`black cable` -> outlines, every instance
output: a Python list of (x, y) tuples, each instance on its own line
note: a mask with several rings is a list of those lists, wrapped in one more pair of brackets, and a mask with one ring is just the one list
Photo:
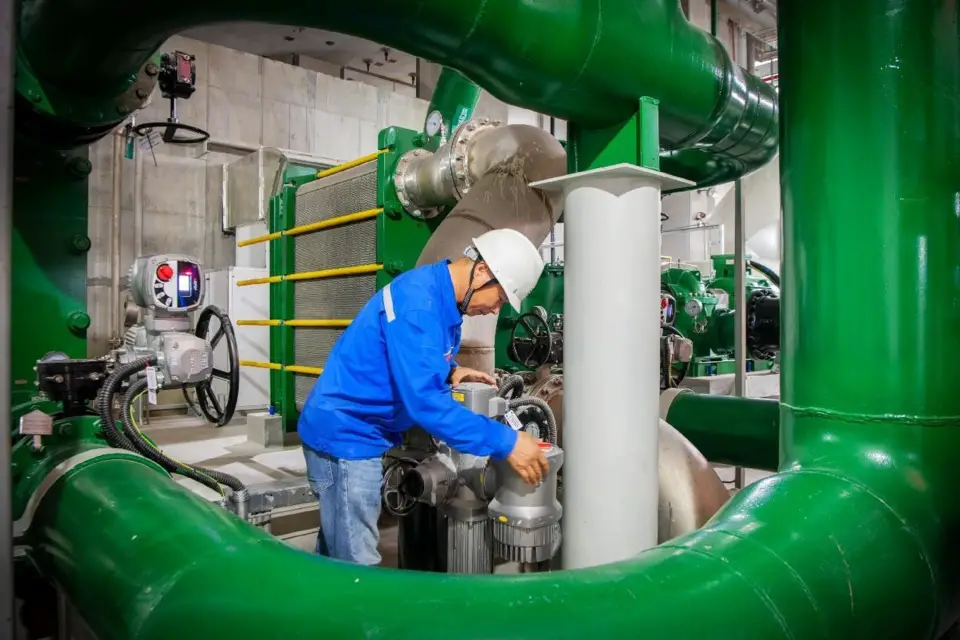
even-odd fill
[(134, 445), (139, 453), (152, 460), (171, 473), (175, 473), (194, 480), (222, 494), (220, 485), (229, 486), (235, 493), (246, 489), (244, 484), (234, 476), (208, 468), (190, 466), (172, 459), (150, 443), (145, 438), (131, 421), (130, 414), (133, 403), (138, 395), (142, 394), (147, 389), (147, 379), (141, 379), (130, 385), (124, 397), (121, 407), (121, 423), (124, 429), (124, 433)]
[(770, 268), (758, 262), (749, 259), (748, 265), (765, 275), (775, 286), (780, 287), (780, 276)]
[(509, 400), (518, 397), (522, 394), (524, 387), (524, 382), (522, 377), (518, 375), (510, 375), (502, 380), (497, 394), (498, 396)]
[(156, 363), (156, 357), (152, 356), (135, 360), (127, 364), (118, 366), (106, 380), (101, 388), (96, 401), (96, 408), (101, 421), (101, 428), (108, 443), (115, 448), (120, 448), (136, 452), (137, 450), (129, 439), (117, 427), (113, 415), (113, 403), (114, 395), (126, 379)]

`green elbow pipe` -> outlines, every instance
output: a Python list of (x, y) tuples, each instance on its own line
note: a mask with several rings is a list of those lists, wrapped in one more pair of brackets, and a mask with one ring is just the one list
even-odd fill
[[(589, 569), (518, 576), (460, 576), (368, 568), (324, 559), (298, 551), (183, 489), (146, 461), (113, 457), (66, 470), (40, 502), (25, 540), (30, 559), (60, 586), (100, 640), (157, 640), (184, 636), (219, 639), (283, 637), (287, 640), (318, 638), (483, 638), (692, 638), (773, 640), (779, 638), (917, 638), (916, 629), (929, 628), (935, 606), (927, 563), (913, 533), (870, 489), (830, 474), (801, 471), (770, 477), (737, 494), (703, 529), (619, 563)], [(402, 614), (428, 606), (430, 625)], [(48, 453), (58, 464), (75, 452), (67, 449)], [(879, 611), (898, 611), (890, 620), (874, 615)]]
[[(361, 5), (325, 2), (266, 2), (262, 0), (209, 0), (169, 5), (148, 20), (127, 20), (127, 5), (119, 0), (21, 0), (20, 27), (21, 83), (55, 87), (57, 95), (114, 96), (128, 87), (146, 62), (168, 37), (188, 27), (238, 20), (318, 27), (367, 38), (458, 70), (503, 101), (571, 121), (588, 128), (617, 126), (635, 114), (641, 96), (660, 100), (660, 144), (670, 158), (664, 169), (701, 180), (709, 175), (730, 175), (762, 166), (775, 153), (777, 142), (777, 94), (758, 78), (745, 74), (732, 60), (717, 39), (688, 23), (675, 0), (550, 0), (535, 2), (468, 0), (455, 3), (419, 0), (362, 0)], [(68, 118), (69, 114), (42, 100), (34, 106), (48, 116)]]
[[(424, 130), (427, 148), (434, 150), (440, 146), (442, 132), (449, 138), (456, 127), (471, 118), (479, 100), (481, 92), (480, 87), (463, 76), (460, 72), (445, 66), (441, 71), (427, 109)], [(435, 113), (439, 114), (443, 127), (436, 135), (430, 136), (427, 131), (428, 124)]]
[(664, 419), (680, 432), (711, 462), (771, 471), (776, 471), (779, 465), (779, 433), (780, 407), (778, 401), (715, 395), (703, 395), (686, 391), (680, 392), (672, 391), (662, 395), (662, 402), (675, 393), (665, 412)]

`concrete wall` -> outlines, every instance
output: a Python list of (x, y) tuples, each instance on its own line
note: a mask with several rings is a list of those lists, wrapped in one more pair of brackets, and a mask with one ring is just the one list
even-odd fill
[[(419, 129), (425, 116), (426, 101), (384, 88), (379, 88), (181, 37), (173, 37), (162, 50), (178, 49), (196, 55), (197, 87), (193, 97), (179, 104), (180, 121), (206, 129), (221, 150), (226, 144), (244, 148), (273, 146), (319, 156), (332, 163), (349, 160), (376, 150), (378, 132), (388, 125)], [(235, 263), (235, 238), (221, 232), (220, 190), (222, 166), (247, 152), (225, 153), (206, 152), (201, 146), (159, 145), (154, 152), (139, 150), (139, 161), (121, 159), (121, 269), (124, 282), (139, 245), (143, 253), (176, 252), (197, 256), (209, 268), (222, 268)], [(110, 316), (109, 302), (111, 269), (110, 234), (113, 194), (113, 136), (109, 136), (91, 148), (89, 231), (93, 243), (88, 260), (88, 311), (93, 319), (87, 342), (90, 355), (101, 355), (108, 347)], [(170, 105), (156, 93), (153, 101), (137, 118), (138, 123), (166, 120)], [(138, 169), (143, 187), (139, 204), (134, 197)], [(142, 207), (142, 229), (136, 229), (135, 210)]]

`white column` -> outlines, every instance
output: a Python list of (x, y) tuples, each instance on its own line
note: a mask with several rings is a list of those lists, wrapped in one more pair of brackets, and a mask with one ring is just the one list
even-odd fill
[(548, 190), (563, 190), (565, 200), (564, 416), (563, 527), (563, 567), (569, 569), (593, 566), (623, 560), (657, 544), (658, 497), (660, 222), (660, 186), (674, 188), (692, 183), (633, 165), (623, 164), (539, 182), (532, 186)]

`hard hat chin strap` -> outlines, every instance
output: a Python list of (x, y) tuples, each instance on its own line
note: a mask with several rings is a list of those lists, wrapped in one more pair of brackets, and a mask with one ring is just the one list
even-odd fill
[(471, 267), (467, 290), (462, 300), (458, 304), (458, 309), (461, 315), (465, 315), (469, 306), (470, 302), (475, 291), (473, 284), (475, 273), (479, 260), (475, 259)]

